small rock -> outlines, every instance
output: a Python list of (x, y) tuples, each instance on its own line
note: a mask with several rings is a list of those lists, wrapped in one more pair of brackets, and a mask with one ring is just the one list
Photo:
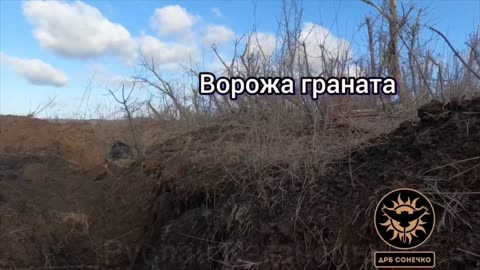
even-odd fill
[(134, 157), (134, 153), (133, 148), (129, 145), (120, 141), (116, 141), (112, 143), (110, 154), (110, 158), (114, 160), (123, 159), (133, 159)]

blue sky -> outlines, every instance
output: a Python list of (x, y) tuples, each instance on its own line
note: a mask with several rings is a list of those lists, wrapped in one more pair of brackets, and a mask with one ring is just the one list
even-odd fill
[[(0, 114), (25, 114), (51, 97), (56, 97), (55, 105), (45, 115), (71, 116), (73, 112), (93, 110), (91, 108), (78, 108), (89, 77), (96, 73), (95, 83), (90, 95), (89, 106), (106, 103), (111, 105), (112, 99), (106, 96), (106, 87), (114, 88), (117, 81), (134, 74), (137, 61), (135, 53), (140, 47), (161, 60), (166, 75), (178, 74), (177, 64), (201, 60), (201, 66), (207, 71), (215, 66), (207, 40), (216, 41), (221, 52), (227, 57), (231, 52), (233, 37), (252, 31), (254, 20), (254, 6), (252, 1), (132, 1), (128, 0), (114, 1), (103, 0), (78, 2), (66, 1), (44, 3), (7, 0), (1, 0), (0, 5), (0, 47), (1, 57), (0, 86)], [(351, 44), (353, 55), (358, 55), (364, 51), (366, 39), (365, 29), (360, 27), (366, 15), (377, 16), (373, 8), (358, 0), (335, 1), (331, 0), (315, 1), (304, 0), (304, 24), (309, 22), (329, 30), (335, 42), (346, 41)], [(469, 33), (475, 31), (480, 23), (480, 0), (403, 1), (404, 5), (412, 3), (420, 7), (429, 7), (425, 22), (443, 32), (457, 48), (462, 49)], [(273, 34), (278, 26), (277, 20), (281, 14), (281, 1), (267, 0), (256, 0), (255, 30), (266, 35)], [(438, 42), (440, 50), (446, 47), (442, 42)]]

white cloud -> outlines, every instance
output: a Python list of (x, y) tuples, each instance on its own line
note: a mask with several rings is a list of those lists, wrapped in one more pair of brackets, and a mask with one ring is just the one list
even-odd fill
[(326, 58), (332, 58), (347, 59), (351, 57), (351, 49), (350, 44), (347, 40), (340, 39), (335, 36), (327, 29), (319, 25), (312, 23), (305, 23), (300, 34), (299, 40), (305, 43), (306, 53), (308, 55), (309, 61), (313, 68), (317, 69), (321, 69), (322, 65), (322, 53), (325, 54)]
[(0, 53), (0, 63), (4, 64), (11, 68), (15, 73), (29, 81), (31, 84), (38, 85), (47, 85), (59, 87), (64, 86), (68, 83), (68, 79), (64, 72), (59, 70), (48, 64), (38, 59), (26, 59), (9, 56), (3, 53)]
[(188, 13), (186, 9), (178, 5), (174, 5), (172, 6), (168, 6), (161, 8), (155, 10), (154, 14), (150, 20), (150, 24), (153, 29), (161, 36), (172, 35), (172, 34), (179, 35), (183, 35), (189, 32), (194, 24), (199, 18)]
[(23, 11), (24, 15), (34, 27), (34, 34), (41, 46), (63, 56), (75, 58), (84, 58), (93, 57), (105, 54), (112, 54), (120, 56), (126, 61), (130, 63), (134, 60), (136, 51), (135, 44), (128, 31), (122, 25), (111, 22), (101, 14), (101, 12), (96, 8), (79, 1), (70, 3), (57, 1), (28, 1), (23, 3)]
[(213, 7), (215, 8), (211, 8), (211, 12), (217, 17), (219, 18), (223, 18), (224, 16), (222, 12), (218, 7)]
[(255, 53), (259, 53), (259, 54), (268, 58), (272, 55), (276, 48), (277, 40), (274, 34), (269, 33), (255, 32), (250, 35), (248, 43), (248, 53), (250, 54)]
[[(341, 60), (347, 60), (352, 57), (352, 53), (350, 44), (347, 40), (341, 39), (335, 36), (325, 28), (319, 25), (312, 23), (305, 23), (300, 31), (299, 42), (305, 43), (306, 53), (310, 67), (316, 72), (323, 70), (323, 59), (322, 54), (325, 54), (326, 59), (332, 58), (334, 59), (338, 57)], [(258, 54), (261, 56), (270, 57), (274, 53), (278, 46), (278, 41), (275, 35), (271, 33), (256, 32), (251, 34), (248, 43), (248, 54)], [(297, 57), (304, 57), (305, 53), (302, 51), (298, 51)]]
[(155, 64), (167, 70), (178, 70), (181, 66), (181, 64), (197, 63), (200, 59), (198, 51), (198, 47), (193, 44), (186, 45), (181, 43), (173, 42), (163, 42), (156, 38), (151, 36), (146, 35), (139, 38), (138, 41), (139, 48), (147, 60), (154, 59)]
[(224, 26), (218, 25), (211, 25), (207, 27), (207, 33), (205, 38), (205, 42), (209, 44), (217, 44), (217, 45), (229, 42), (229, 41), (233, 40), (234, 36), (234, 32), (230, 29)]

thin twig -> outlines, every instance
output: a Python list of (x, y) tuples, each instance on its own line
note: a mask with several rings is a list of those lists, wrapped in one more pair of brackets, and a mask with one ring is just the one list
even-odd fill
[(450, 42), (445, 35), (438, 30), (432, 27), (428, 27), (428, 28), (442, 37), (457, 57), (462, 63), (476, 78), (480, 80), (480, 75), (475, 72), (466, 62), (460, 55)]
[(458, 250), (474, 256), (477, 257), (479, 257), (480, 259), (480, 255), (466, 250), (459, 248), (456, 249)]

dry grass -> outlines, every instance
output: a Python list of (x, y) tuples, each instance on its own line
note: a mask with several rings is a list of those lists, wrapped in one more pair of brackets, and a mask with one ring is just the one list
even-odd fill
[(58, 213), (57, 216), (57, 222), (62, 225), (68, 228), (69, 228), (70, 233), (74, 234), (83, 235), (87, 235), (89, 234), (90, 224), (91, 222), (89, 218), (86, 214), (74, 212), (67, 212), (65, 213)]

